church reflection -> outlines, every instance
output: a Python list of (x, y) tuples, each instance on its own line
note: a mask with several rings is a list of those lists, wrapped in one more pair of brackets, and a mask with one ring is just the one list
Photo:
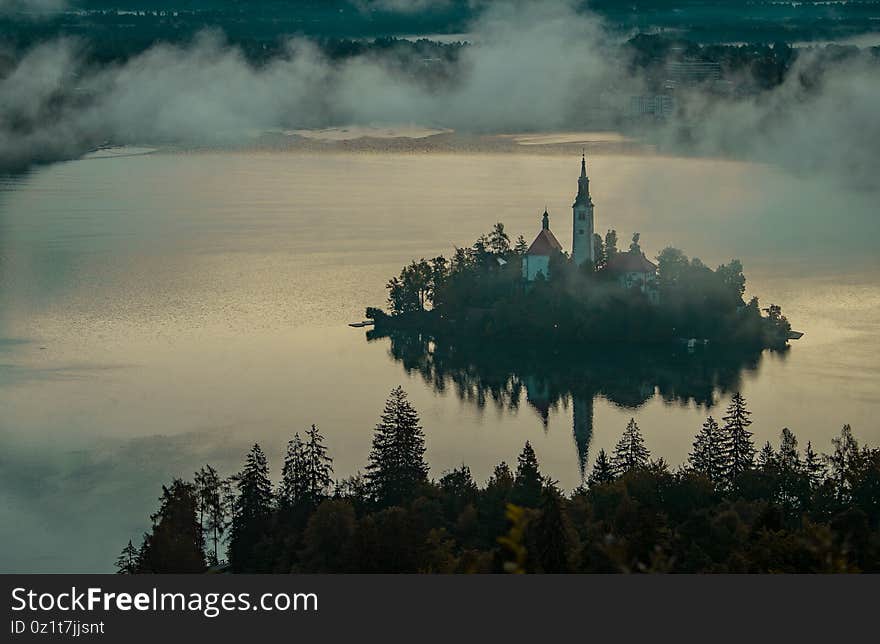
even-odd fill
[(551, 411), (571, 408), (573, 436), (582, 477), (585, 472), (593, 430), (594, 402), (600, 397), (619, 407), (637, 409), (657, 395), (667, 404), (694, 405), (711, 409), (719, 396), (739, 390), (743, 375), (757, 370), (762, 354), (760, 350), (673, 347), (636, 348), (542, 349), (516, 346), (466, 345), (443, 342), (416, 332), (396, 331), (386, 335), (372, 330), (366, 334), (369, 341), (390, 341), (389, 354), (409, 373), (417, 372), (438, 394), (453, 390), (458, 398), (484, 408), (488, 406), (514, 411), (525, 405), (533, 410), (546, 431)]

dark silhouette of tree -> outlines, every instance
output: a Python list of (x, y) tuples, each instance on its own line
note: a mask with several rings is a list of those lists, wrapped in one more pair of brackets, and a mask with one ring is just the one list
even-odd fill
[(522, 235), (518, 235), (514, 248), (514, 253), (519, 256), (524, 256), (527, 252), (529, 246), (525, 239)]
[(618, 239), (616, 231), (617, 230), (611, 229), (606, 232), (604, 244), (606, 261), (610, 259), (619, 252), (617, 246)]
[(511, 498), (514, 504), (535, 508), (541, 503), (541, 491), (544, 483), (544, 479), (539, 470), (537, 458), (530, 442), (526, 441), (524, 447), (517, 460), (517, 468)]
[(593, 246), (595, 261), (594, 268), (597, 270), (603, 270), (607, 262), (607, 255), (604, 243), (602, 237), (598, 233), (594, 233), (593, 238)]
[(808, 479), (811, 488), (815, 490), (819, 488), (824, 480), (826, 473), (826, 468), (821, 458), (813, 449), (809, 440), (804, 452), (803, 467), (805, 473)]
[(488, 247), (491, 252), (500, 256), (505, 256), (509, 254), (510, 250), (510, 239), (505, 231), (503, 222), (497, 222), (490, 233), (488, 239)]
[(752, 433), (747, 429), (752, 423), (749, 417), (752, 413), (746, 409), (746, 402), (741, 393), (736, 392), (733, 396), (724, 417), (725, 447), (725, 454), (726, 476), (729, 482), (733, 483), (741, 474), (750, 469), (753, 465), (755, 454), (755, 448), (752, 439)]
[(828, 467), (829, 478), (832, 483), (836, 498), (840, 502), (844, 502), (849, 498), (853, 481), (853, 476), (860, 458), (860, 447), (852, 432), (851, 426), (847, 424), (842, 428), (839, 436), (832, 439), (833, 453), (825, 456), (825, 462)]
[(757, 455), (757, 464), (759, 468), (766, 470), (775, 468), (777, 464), (776, 454), (770, 442), (766, 441), (764, 445)]
[(322, 436), (316, 425), (312, 424), (310, 428), (306, 433), (307, 441), (305, 445), (306, 479), (306, 497), (311, 505), (316, 506), (328, 497), (333, 480), (333, 474), (332, 459), (329, 455)]
[(354, 508), (347, 499), (328, 499), (319, 504), (308, 520), (303, 539), (303, 548), (299, 557), (301, 566), (306, 572), (327, 573), (344, 572), (350, 568), (352, 542), (357, 526)]
[(693, 444), (693, 449), (689, 457), (689, 463), (694, 470), (705, 476), (715, 483), (723, 480), (725, 459), (724, 450), (725, 446), (724, 435), (713, 417), (709, 416), (704, 423)]
[(631, 243), (629, 248), (629, 252), (635, 254), (641, 254), (640, 239), (640, 232), (635, 232), (632, 237)]
[(211, 547), (207, 554), (209, 565), (217, 565), (219, 561), (219, 546), (227, 525), (227, 516), (224, 496), (229, 493), (228, 482), (220, 478), (216, 470), (211, 465), (207, 465), (195, 473), (194, 481), (198, 502), (199, 523), (202, 528), (203, 533), (211, 541)]
[(128, 544), (121, 552), (115, 563), (118, 574), (136, 574), (140, 571), (139, 550), (133, 546), (132, 540), (129, 540)]
[(263, 572), (267, 567), (261, 548), (268, 535), (274, 499), (266, 456), (258, 444), (254, 444), (247, 456), (244, 468), (235, 478), (235, 483), (238, 493), (234, 504), (230, 537), (229, 557), (232, 568), (237, 572)]
[(624, 432), (615, 447), (612, 459), (612, 467), (618, 476), (630, 470), (647, 466), (650, 458), (650, 452), (645, 446), (640, 430), (635, 420), (631, 418)]
[(534, 530), (534, 537), (538, 568), (545, 573), (563, 573), (571, 570), (571, 559), (570, 554), (572, 549), (573, 533), (563, 509), (561, 495), (554, 485), (546, 485), (541, 494), (540, 513), (535, 523)]
[(380, 420), (376, 427), (366, 477), (373, 499), (384, 506), (396, 505), (413, 498), (419, 489), (427, 480), (428, 467), (424, 459), (425, 447), (424, 435), (418, 414), (409, 402), (403, 388), (399, 386), (391, 391)]
[(144, 543), (138, 556), (140, 572), (157, 573), (201, 573), (206, 569), (202, 529), (197, 518), (198, 499), (194, 485), (176, 478), (169, 487), (163, 486), (163, 493), (160, 499), (160, 508), (151, 518), (153, 525), (151, 533), (145, 536)]
[(587, 480), (588, 487), (593, 487), (600, 484), (609, 483), (615, 480), (615, 475), (614, 468), (604, 449), (599, 449), (593, 469)]
[(305, 450), (305, 446), (298, 432), (296, 432), (292, 440), (288, 441), (287, 449), (282, 469), (282, 475), (278, 491), (278, 502), (283, 509), (288, 510), (295, 507), (306, 499), (307, 493), (307, 468)]

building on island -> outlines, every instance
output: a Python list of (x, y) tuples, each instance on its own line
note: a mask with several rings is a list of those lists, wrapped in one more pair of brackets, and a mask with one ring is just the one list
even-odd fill
[(657, 266), (649, 260), (640, 249), (633, 249), (626, 252), (618, 252), (608, 259), (605, 269), (615, 276), (619, 284), (625, 289), (638, 288), (654, 303), (658, 303), (657, 276)]
[(542, 228), (528, 249), (522, 261), (522, 272), (524, 280), (531, 282), (537, 279), (548, 279), (550, 275), (549, 269), (551, 256), (562, 251), (562, 246), (550, 230), (549, 223), (549, 214), (545, 209), (542, 220)]
[[(580, 175), (578, 179), (578, 190), (573, 206), (571, 260), (578, 266), (596, 264), (595, 227), (594, 205), (591, 198), (584, 154), (582, 158)], [(608, 259), (605, 269), (615, 276), (623, 288), (638, 288), (654, 302), (658, 302), (657, 281), (657, 266), (649, 260), (635, 242), (628, 252), (618, 252)], [(562, 246), (549, 228), (549, 214), (545, 208), (542, 219), (542, 228), (524, 255), (522, 262), (522, 277), (527, 282), (533, 282), (538, 279), (549, 279), (551, 258), (555, 254), (564, 252)]]

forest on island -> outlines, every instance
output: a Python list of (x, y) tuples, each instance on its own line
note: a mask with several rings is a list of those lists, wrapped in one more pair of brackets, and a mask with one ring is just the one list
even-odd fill
[(578, 344), (604, 342), (633, 343), (663, 343), (692, 338), (708, 340), (714, 344), (781, 349), (786, 346), (791, 326), (778, 305), (771, 304), (762, 311), (756, 296), (744, 302), (746, 280), (741, 262), (735, 259), (713, 270), (696, 257), (690, 259), (679, 249), (667, 247), (657, 255), (657, 281), (647, 287), (656, 289), (657, 301), (639, 287), (624, 288), (607, 265), (620, 251), (642, 255), (640, 235), (635, 233), (627, 251), (619, 250), (616, 230), (609, 230), (604, 238), (594, 235), (596, 264), (577, 267), (562, 251), (550, 258), (549, 276), (527, 284), (523, 281), (521, 265), (529, 246), (521, 235), (513, 244), (502, 223), (498, 222), (490, 233), (482, 235), (469, 247), (457, 249), (451, 260), (443, 256), (411, 262), (387, 283), (389, 314), (373, 306), (366, 310), (367, 317), (375, 321), (376, 329), (414, 329), (450, 338), (475, 338), (501, 340), (526, 340), (541, 344)]
[(425, 457), (425, 434), (418, 414), (400, 386), (391, 392), (375, 430), (366, 471), (334, 483), (333, 460), (316, 425), (289, 440), (278, 484), (273, 483), (267, 458), (258, 444), (249, 451), (241, 471), (225, 479), (210, 465), (199, 470), (192, 481), (177, 479), (163, 488), (160, 505), (139, 548), (131, 540), (116, 560), (119, 573), (331, 573), (348, 572), (399, 573), (730, 572), (880, 572), (880, 449), (860, 445), (848, 425), (831, 442), (831, 452), (820, 456), (809, 441), (802, 450), (793, 432), (782, 428), (778, 447), (767, 443), (758, 450), (753, 441), (751, 412), (741, 394), (734, 394), (723, 418), (708, 417), (696, 434), (687, 462), (674, 469), (662, 459), (653, 459), (636, 420), (630, 420), (611, 454), (600, 449), (583, 484), (567, 495), (541, 469), (534, 450), (527, 441), (513, 469), (502, 461), (481, 488), (465, 464), (432, 479)]

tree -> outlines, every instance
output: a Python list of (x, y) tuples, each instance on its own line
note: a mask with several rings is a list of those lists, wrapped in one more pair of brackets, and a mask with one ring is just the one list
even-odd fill
[(134, 547), (130, 539), (128, 544), (121, 552), (115, 563), (118, 574), (137, 574), (140, 568), (139, 553), (138, 549)]
[(718, 424), (710, 415), (703, 424), (693, 444), (693, 450), (689, 456), (689, 462), (693, 469), (714, 482), (720, 481), (724, 475), (724, 436)]
[(630, 470), (647, 466), (651, 452), (645, 446), (640, 430), (635, 420), (631, 418), (623, 434), (615, 447), (612, 459), (612, 464), (615, 474), (619, 476)]
[(751, 412), (747, 410), (745, 398), (737, 391), (733, 396), (724, 417), (726, 478), (732, 483), (744, 472), (752, 467), (755, 455), (755, 448), (752, 439), (752, 433), (747, 429), (751, 424), (750, 416)]
[(818, 454), (813, 449), (809, 440), (804, 452), (803, 467), (805, 473), (809, 481), (811, 489), (815, 490), (820, 486), (825, 476), (825, 466)]
[(229, 553), (230, 563), (235, 572), (260, 572), (266, 569), (258, 549), (268, 532), (274, 500), (266, 456), (258, 444), (254, 444), (247, 456), (244, 469), (234, 478), (238, 493), (235, 499), (233, 510)]
[(226, 519), (227, 515), (224, 497), (228, 492), (228, 482), (220, 478), (216, 470), (209, 464), (197, 471), (194, 478), (199, 506), (199, 522), (205, 535), (210, 535), (212, 547), (208, 554), (209, 565), (217, 565), (219, 558), (219, 543), (227, 526)]
[(846, 500), (852, 485), (853, 474), (859, 461), (860, 451), (859, 445), (852, 433), (851, 426), (847, 424), (843, 426), (839, 436), (832, 439), (833, 453), (825, 456), (825, 461), (828, 467), (831, 481), (838, 501)]
[(204, 541), (201, 527), (197, 518), (198, 501), (194, 484), (175, 478), (170, 486), (164, 486), (159, 509), (151, 518), (153, 524), (151, 533), (145, 536), (144, 543), (138, 556), (140, 571), (151, 573), (200, 573), (205, 570)]
[(523, 256), (527, 253), (529, 246), (525, 239), (521, 234), (517, 238), (514, 248), (514, 253), (519, 256)]
[(592, 488), (597, 485), (612, 482), (615, 478), (614, 468), (604, 449), (600, 449), (597, 456), (593, 469), (587, 480), (588, 486)]
[(408, 401), (407, 396), (402, 387), (398, 386), (390, 393), (380, 420), (375, 429), (366, 477), (373, 499), (385, 506), (400, 504), (414, 497), (419, 487), (427, 481), (428, 467), (424, 459), (425, 447), (424, 435), (418, 414)]
[(491, 252), (500, 256), (506, 256), (510, 251), (510, 239), (504, 229), (504, 224), (498, 221), (494, 226), (488, 237), (488, 247)]
[(668, 291), (678, 286), (683, 276), (690, 266), (688, 258), (681, 250), (671, 247), (666, 247), (657, 255), (658, 277), (658, 284), (661, 289)]
[(544, 479), (540, 472), (536, 455), (529, 441), (526, 441), (524, 447), (517, 460), (517, 466), (512, 493), (512, 500), (515, 504), (528, 507), (538, 507), (541, 499), (541, 495)]
[(744, 294), (745, 290), (746, 279), (743, 273), (743, 266), (740, 260), (734, 259), (727, 264), (719, 266), (715, 271), (724, 286), (740, 300)]
[(325, 499), (310, 516), (304, 532), (303, 547), (299, 557), (303, 570), (312, 573), (330, 573), (345, 572), (349, 563), (351, 544), (356, 528), (355, 512), (351, 503), (344, 499)]
[(559, 492), (553, 485), (547, 485), (541, 495), (540, 514), (534, 525), (534, 536), (537, 564), (540, 570), (545, 573), (562, 573), (571, 571), (570, 553), (572, 548), (573, 532), (563, 508), (563, 502)]
[(772, 446), (769, 441), (766, 441), (764, 445), (758, 454), (757, 461), (758, 466), (763, 470), (767, 470), (775, 468), (777, 464), (776, 454)]
[(641, 254), (640, 239), (640, 233), (636, 232), (632, 235), (632, 240), (629, 248), (629, 252), (635, 254)]
[(611, 229), (606, 232), (604, 247), (606, 260), (609, 260), (618, 253), (617, 243), (618, 239), (616, 231), (617, 230)]
[(305, 450), (305, 446), (298, 432), (296, 432), (292, 440), (288, 441), (287, 449), (282, 469), (282, 476), (278, 491), (278, 501), (282, 508), (290, 509), (298, 505), (305, 500), (307, 493), (307, 466)]
[(332, 458), (328, 455), (327, 448), (323, 443), (324, 439), (316, 425), (312, 424), (310, 429), (306, 431), (307, 440), (305, 447), (306, 499), (314, 508), (328, 496), (333, 480), (333, 473)]
[(593, 246), (595, 261), (594, 269), (600, 270), (605, 267), (607, 260), (605, 245), (602, 238), (598, 233), (594, 233), (593, 238)]
[(801, 470), (801, 460), (798, 448), (798, 443), (797, 439), (791, 430), (784, 427), (781, 433), (780, 445), (777, 456), (777, 463), (780, 468), (789, 472), (796, 472)]

